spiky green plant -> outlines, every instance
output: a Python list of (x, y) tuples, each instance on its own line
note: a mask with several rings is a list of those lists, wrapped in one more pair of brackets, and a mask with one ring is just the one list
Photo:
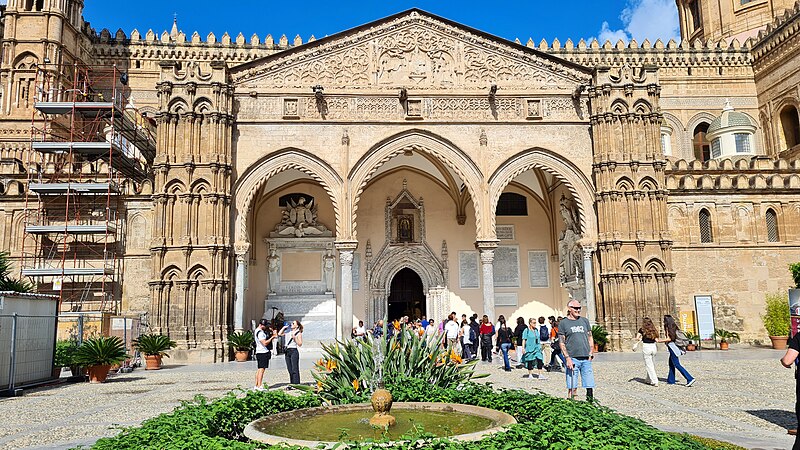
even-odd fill
[(119, 364), (129, 357), (125, 352), (124, 344), (121, 338), (117, 336), (97, 336), (85, 340), (78, 348), (75, 353), (73, 361), (74, 363), (84, 367)]
[(376, 355), (380, 349), (383, 359), (381, 369), (384, 382), (389, 383), (394, 380), (412, 378), (419, 379), (430, 385), (444, 388), (455, 387), (472, 379), (487, 375), (474, 375), (476, 361), (466, 362), (452, 349), (442, 349), (440, 336), (420, 336), (415, 333), (402, 331), (389, 338), (385, 335), (378, 339), (358, 339), (338, 341), (330, 345), (322, 344), (324, 356), (316, 364), (316, 370), (313, 374), (317, 386), (305, 387), (306, 390), (316, 390), (323, 399), (334, 404), (366, 401), (371, 392), (377, 387), (378, 381), (376, 374)]
[(720, 343), (730, 342), (733, 343), (739, 342), (740, 338), (739, 333), (729, 331), (724, 329), (719, 328), (715, 330), (715, 335), (720, 338)]
[(166, 351), (173, 348), (178, 344), (174, 341), (170, 340), (167, 336), (159, 334), (144, 334), (133, 340), (132, 345), (142, 353), (152, 356), (157, 355), (164, 357), (169, 357)]
[(34, 292), (34, 285), (28, 281), (11, 278), (11, 274), (13, 271), (13, 265), (11, 261), (9, 253), (5, 251), (0, 251), (0, 291), (11, 291), (25, 293)]
[(252, 332), (248, 330), (243, 331), (231, 333), (228, 337), (228, 345), (233, 348), (237, 351), (245, 351), (249, 350), (254, 343), (254, 336)]

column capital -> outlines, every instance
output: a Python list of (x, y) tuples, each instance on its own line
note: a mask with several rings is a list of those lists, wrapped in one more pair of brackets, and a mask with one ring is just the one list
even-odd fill
[(485, 251), (494, 250), (498, 247), (500, 240), (479, 240), (475, 242), (475, 247), (480, 251)]
[(237, 241), (234, 245), (234, 252), (237, 256), (237, 258), (240, 257), (244, 257), (244, 255), (248, 252), (251, 245), (249, 242), (245, 241)]
[(593, 247), (582, 247), (583, 257), (584, 260), (589, 260), (592, 258), (592, 254), (595, 250), (595, 248)]
[(358, 246), (358, 241), (338, 241), (334, 243), (334, 247), (341, 252), (348, 252), (352, 253)]

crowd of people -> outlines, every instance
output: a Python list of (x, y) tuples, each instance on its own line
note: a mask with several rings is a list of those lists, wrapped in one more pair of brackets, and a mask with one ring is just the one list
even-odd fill
[[(378, 339), (385, 335), (391, 337), (396, 334), (414, 334), (434, 340), (445, 350), (458, 353), (464, 362), (479, 359), (486, 364), (493, 362), (493, 356), (502, 355), (503, 369), (509, 372), (515, 368), (527, 370), (526, 378), (546, 380), (545, 372), (565, 372), (567, 397), (572, 399), (576, 397), (579, 386), (585, 389), (587, 401), (593, 399), (595, 386), (593, 367), (594, 349), (591, 324), (581, 313), (582, 306), (577, 300), (569, 300), (566, 315), (525, 319), (519, 316), (513, 328), (502, 314), (494, 324), (487, 315), (473, 314), (469, 317), (452, 312), (440, 321), (423, 317), (413, 320), (406, 316), (386, 324), (381, 319), (368, 328), (361, 320), (352, 330), (351, 339)], [(695, 380), (679, 361), (688, 341), (672, 316), (666, 315), (663, 321), (663, 339), (651, 318), (644, 318), (633, 349), (641, 348), (645, 366), (645, 382), (658, 387), (654, 358), (657, 353), (656, 343), (665, 343), (669, 353), (668, 384), (676, 384), (676, 370), (686, 379), (686, 386), (692, 386)], [(303, 325), (297, 320), (279, 330), (271, 328), (268, 320), (261, 320), (254, 334), (258, 366), (255, 389), (263, 390), (264, 370), (268, 368), (274, 341), (285, 335), (286, 362), (291, 384), (300, 384), (298, 348), (302, 346)]]

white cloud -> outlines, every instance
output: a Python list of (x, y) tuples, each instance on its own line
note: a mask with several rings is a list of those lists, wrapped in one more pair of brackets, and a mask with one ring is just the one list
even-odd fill
[(677, 9), (674, 0), (628, 0), (627, 6), (620, 14), (620, 18), (625, 28), (614, 30), (610, 29), (608, 22), (603, 22), (597, 39), (602, 43), (609, 39), (613, 44), (620, 39), (626, 41), (632, 38), (641, 43), (646, 38), (653, 42), (658, 39), (666, 42), (670, 39), (679, 39), (679, 29)]

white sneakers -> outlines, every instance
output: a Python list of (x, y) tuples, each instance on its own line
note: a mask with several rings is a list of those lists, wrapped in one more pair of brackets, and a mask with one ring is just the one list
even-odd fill
[(547, 378), (544, 374), (540, 374), (538, 377), (538, 379), (542, 380), (546, 380)]
[(257, 391), (265, 391), (266, 389), (262, 386), (256, 386), (252, 388), (252, 390)]
[(692, 380), (688, 382), (686, 386), (689, 387), (690, 387), (695, 383), (696, 379), (697, 378), (693, 378)]

